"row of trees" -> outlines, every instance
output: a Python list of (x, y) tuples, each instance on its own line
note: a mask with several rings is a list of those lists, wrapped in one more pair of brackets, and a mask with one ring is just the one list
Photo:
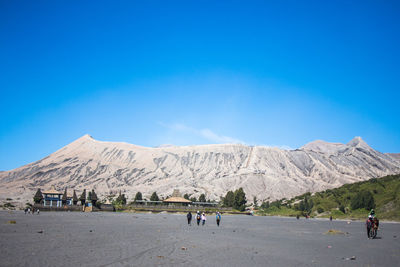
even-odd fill
[(263, 201), (260, 207), (262, 208), (260, 209), (268, 209), (274, 207), (280, 209), (283, 204), (281, 203), (284, 201), (280, 200), (278, 200), (271, 202), (267, 201)]
[[(118, 196), (113, 202), (114, 206), (115, 204), (120, 205), (126, 205), (127, 201), (127, 199), (125, 195), (120, 192)], [(138, 201), (142, 201), (143, 199), (142, 193), (141, 192), (137, 192), (134, 198), (134, 202)], [(157, 194), (158, 193), (154, 192), (153, 193), (150, 198), (150, 201), (159, 201), (160, 199)]]
[(79, 199), (80, 200), (82, 205), (85, 205), (86, 202), (91, 202), (93, 206), (96, 206), (98, 201), (98, 197), (93, 188), (92, 190), (88, 192), (87, 199), (86, 196), (86, 190), (85, 188), (81, 195)]
[(205, 195), (204, 193), (200, 195), (198, 201), (197, 198), (193, 196), (194, 197), (190, 197), (190, 195), (186, 193), (185, 195), (184, 193), (184, 198), (193, 202), (210, 202), (210, 200), (207, 200)]
[[(202, 194), (200, 195), (198, 200), (197, 201), (196, 197), (190, 197), (190, 195), (186, 193), (183, 197), (188, 200), (192, 201), (193, 202), (210, 202), (210, 200), (207, 200), (205, 194)], [(134, 198), (134, 202), (143, 200), (143, 197), (141, 192), (137, 192)], [(156, 192), (153, 192), (150, 198), (150, 201), (160, 201), (160, 199)]]

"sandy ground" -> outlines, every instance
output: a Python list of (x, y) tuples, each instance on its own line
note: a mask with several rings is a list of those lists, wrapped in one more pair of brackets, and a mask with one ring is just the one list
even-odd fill
[[(167, 214), (101, 213), (55, 212), (43, 212), (39, 215), (26, 215), (20, 211), (0, 211), (0, 266), (153, 266), (157, 265), (176, 266), (392, 266), (399, 266), (400, 258), (400, 224), (392, 223), (382, 223), (377, 239), (368, 240), (362, 222), (329, 221), (323, 220), (270, 217), (232, 216), (223, 216), (221, 226), (217, 228), (214, 215), (209, 215), (205, 226), (188, 226), (185, 215)], [(323, 234), (330, 229), (341, 230), (344, 234), (331, 235)], [(9, 220), (15, 220), (17, 224), (9, 224)], [(355, 260), (349, 259), (355, 255)]]

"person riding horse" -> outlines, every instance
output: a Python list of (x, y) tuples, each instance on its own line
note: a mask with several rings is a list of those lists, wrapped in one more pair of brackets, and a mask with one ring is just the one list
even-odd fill
[[(379, 219), (378, 221), (377, 217), (373, 217), (372, 215), (369, 215), (367, 220), (366, 222), (367, 234), (368, 238), (375, 238), (379, 225)], [(373, 230), (372, 234), (371, 231), (371, 230)]]

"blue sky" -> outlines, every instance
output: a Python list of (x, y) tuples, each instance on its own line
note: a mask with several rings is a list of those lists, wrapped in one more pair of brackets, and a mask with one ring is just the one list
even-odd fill
[(40, 159), (87, 133), (101, 141), (121, 141), (151, 147), (164, 144), (185, 145), (217, 143), (239, 143), (296, 148), (316, 139), (346, 143), (356, 136), (360, 136), (372, 147), (382, 152), (400, 152), (400, 113), (399, 109), (400, 45), (400, 7), (397, 1), (258, 1), (172, 1), (0, 1), (0, 170), (9, 170)]

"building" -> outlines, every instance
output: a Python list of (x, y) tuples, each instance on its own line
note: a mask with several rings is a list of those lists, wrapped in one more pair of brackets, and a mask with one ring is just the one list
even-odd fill
[[(63, 205), (67, 205), (69, 206), (73, 205), (74, 201), (74, 196), (73, 192), (69, 191), (66, 188), (65, 191), (62, 197), (62, 203)], [(76, 197), (76, 201), (77, 203), (77, 199)]]
[(188, 205), (193, 202), (190, 202), (192, 201), (186, 199), (182, 197), (178, 189), (175, 189), (173, 192), (172, 196), (164, 200), (163, 199), (163, 203), (170, 204), (174, 205), (172, 204)]
[(50, 190), (44, 191), (43, 192), (44, 197), (43, 200), (43, 206), (56, 207), (62, 207), (62, 197), (63, 193), (58, 191), (52, 186)]

